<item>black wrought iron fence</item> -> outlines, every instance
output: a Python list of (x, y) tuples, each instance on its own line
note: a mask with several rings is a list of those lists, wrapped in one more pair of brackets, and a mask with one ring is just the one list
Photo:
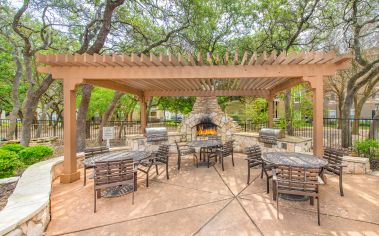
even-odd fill
[[(39, 138), (58, 137), (59, 139), (63, 139), (63, 121), (39, 120), (32, 124), (31, 131), (31, 138), (34, 139)], [(124, 139), (125, 135), (136, 134), (141, 133), (141, 127), (139, 121), (111, 121), (105, 126), (110, 126), (114, 127), (114, 135), (115, 139)], [(167, 127), (169, 132), (176, 131), (180, 121), (150, 121), (148, 123), (148, 127)], [(86, 135), (87, 139), (94, 140), (98, 135), (100, 126), (100, 122), (88, 121), (86, 124)], [(7, 138), (7, 135), (10, 128), (10, 123), (9, 119), (0, 119), (0, 139), (3, 140)], [(17, 120), (17, 125), (11, 139), (19, 139), (21, 134), (22, 124), (21, 120)]]
[[(379, 140), (379, 119), (346, 119), (324, 118), (324, 146), (342, 147), (342, 128), (346, 129), (346, 133), (350, 135), (352, 139), (348, 139), (348, 147), (352, 147), (355, 142), (370, 138)], [(45, 120), (39, 120), (32, 124), (31, 133), (32, 139), (39, 138), (57, 137), (63, 139), (63, 122), (59, 121)], [(105, 126), (110, 126), (114, 127), (114, 135), (115, 139), (124, 139), (126, 135), (141, 133), (140, 121), (111, 121)], [(313, 138), (313, 129), (312, 120), (293, 121), (293, 131), (286, 130), (287, 135), (291, 135), (300, 137)], [(262, 128), (268, 127), (267, 122), (256, 122), (250, 120), (246, 121), (237, 121), (241, 127), (242, 131), (249, 132), (258, 132)], [(176, 131), (181, 121), (149, 121), (147, 127), (167, 127), (169, 131)], [(100, 125), (100, 122), (88, 121), (86, 132), (87, 139), (95, 140), (98, 134)], [(10, 124), (9, 119), (0, 119), (0, 138), (5, 139), (9, 130)], [(11, 139), (19, 139), (21, 134), (22, 124), (21, 120), (17, 120), (16, 128)], [(278, 119), (274, 121), (274, 127), (279, 128), (286, 128), (284, 120)]]

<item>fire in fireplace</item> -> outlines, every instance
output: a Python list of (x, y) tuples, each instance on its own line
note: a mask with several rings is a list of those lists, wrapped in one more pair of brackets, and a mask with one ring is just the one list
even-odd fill
[(217, 125), (215, 125), (209, 117), (205, 117), (203, 118), (202, 118), (200, 123), (196, 125), (196, 127), (197, 135), (200, 136), (217, 135)]

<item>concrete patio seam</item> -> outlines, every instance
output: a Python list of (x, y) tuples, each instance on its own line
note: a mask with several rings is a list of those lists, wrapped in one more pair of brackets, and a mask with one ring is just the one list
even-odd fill
[[(218, 169), (214, 167), (215, 170), (218, 174), (224, 183), (232, 193), (234, 197), (237, 201), (247, 216), (250, 220), (250, 221), (254, 226), (260, 233), (262, 235), (264, 235), (262, 231), (261, 230), (248, 213), (247, 211), (240, 202), (238, 198), (238, 197), (244, 190), (250, 186), (250, 183), (246, 186), (236, 195), (234, 195), (234, 194), (229, 187), (218, 170)], [(255, 181), (260, 175), (257, 175), (251, 182), (251, 183)]]
[[(348, 220), (359, 222), (366, 223), (374, 225), (379, 225), (379, 223), (367, 221), (356, 219), (345, 217), (327, 213), (324, 213), (320, 211), (320, 215), (329, 216), (343, 219)], [(300, 208), (291, 206), (283, 205), (279, 206), (282, 208), (291, 209), (295, 209), (301, 211), (313, 213), (316, 213), (317, 215), (317, 211), (316, 210)], [(241, 195), (240, 198), (244, 200), (251, 201), (253, 201), (252, 199), (246, 198), (243, 196), (253, 195), (254, 193), (253, 194), (249, 194)], [(270, 202), (266, 202), (258, 200), (254, 200), (254, 201), (262, 203), (276, 206), (276, 204)]]
[[(165, 211), (149, 215), (133, 218), (119, 221), (96, 226), (82, 229), (67, 232), (55, 234), (50, 234), (50, 236), (57, 236), (75, 233), (86, 231), (90, 230), (104, 227), (123, 223), (137, 220), (144, 219), (151, 217), (159, 216), (159, 215), (171, 213), (175, 212), (189, 209), (203, 206), (219, 202), (230, 200), (231, 201), (226, 204), (227, 205), (234, 199), (231, 197), (229, 198), (221, 199), (205, 203), (191, 206), (186, 207), (173, 210)], [(223, 209), (225, 207), (224, 205)]]
[(196, 235), (207, 225), (216, 217), (229, 205), (233, 202), (234, 198), (234, 196), (228, 203), (215, 214), (206, 221), (205, 224), (204, 224), (196, 231), (191, 235)]

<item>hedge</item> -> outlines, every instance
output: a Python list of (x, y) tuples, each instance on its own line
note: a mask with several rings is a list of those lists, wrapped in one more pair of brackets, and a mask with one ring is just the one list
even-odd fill
[(51, 147), (40, 145), (36, 145), (38, 146), (34, 146), (28, 147), (18, 153), (20, 159), (24, 164), (29, 165), (33, 164), (40, 161), (45, 158), (49, 157), (53, 154), (53, 150)]
[(25, 149), (25, 147), (19, 144), (6, 144), (2, 146), (1, 149), (16, 152), (14, 153), (18, 153), (24, 149)]
[(4, 178), (12, 176), (15, 174), (16, 174), (17, 169), (23, 164), (19, 161), (18, 156), (16, 153), (8, 150), (0, 149), (0, 178)]

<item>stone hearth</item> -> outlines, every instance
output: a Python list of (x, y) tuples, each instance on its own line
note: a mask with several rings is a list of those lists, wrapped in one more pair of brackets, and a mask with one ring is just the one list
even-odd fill
[(182, 136), (186, 136), (188, 140), (192, 140), (197, 138), (197, 134), (196, 125), (200, 124), (204, 119), (207, 119), (217, 126), (217, 135), (221, 136), (222, 140), (227, 140), (232, 138), (232, 134), (239, 131), (240, 129), (239, 125), (230, 117), (225, 113), (221, 110), (216, 97), (198, 97), (195, 103), (191, 112), (185, 118), (182, 122), (179, 128), (179, 131)]

